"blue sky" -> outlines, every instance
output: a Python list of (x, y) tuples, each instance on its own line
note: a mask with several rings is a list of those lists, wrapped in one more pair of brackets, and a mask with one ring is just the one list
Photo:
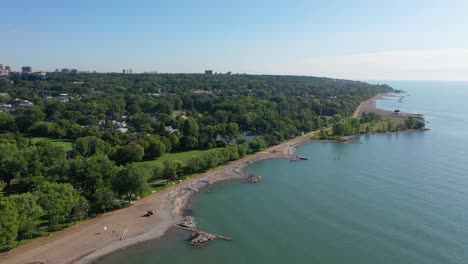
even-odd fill
[(150, 71), (169, 72), (201, 72), (208, 67), (221, 72), (228, 71), (246, 73), (310, 75), (357, 79), (468, 79), (468, 1), (377, 1), (305, 1), (244, 0), (234, 1), (160, 1), (156, 0), (128, 1), (87, 1), (12, 1), (0, 0), (0, 15), (2, 23), (0, 30), (0, 62), (18, 69), (24, 65), (29, 65), (38, 70), (52, 70), (56, 68), (77, 68), (81, 70), (120, 71), (125, 68), (132, 68), (136, 72)]

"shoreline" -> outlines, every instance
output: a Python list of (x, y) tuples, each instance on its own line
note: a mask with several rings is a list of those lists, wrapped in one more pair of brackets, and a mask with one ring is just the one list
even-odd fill
[[(258, 162), (276, 159), (289, 159), (293, 157), (296, 149), (303, 144), (315, 142), (310, 137), (320, 131), (313, 131), (289, 140), (278, 145), (265, 149), (264, 151), (258, 152), (222, 166), (196, 176), (192, 179), (201, 178), (195, 182), (197, 184), (206, 179), (206, 178), (211, 179), (209, 183), (202, 184), (196, 187), (196, 191), (188, 191), (183, 194), (183, 202), (179, 204), (179, 208), (173, 208), (178, 210), (176, 220), (161, 233), (157, 233), (155, 236), (133, 237), (138, 241), (131, 241), (127, 245), (120, 247), (113, 246), (110, 251), (106, 252), (106, 250), (102, 249), (87, 255), (80, 259), (72, 263), (90, 264), (111, 254), (116, 251), (121, 250), (139, 243), (161, 238), (167, 232), (181, 220), (186, 210), (191, 208), (193, 199), (199, 190), (210, 186), (213, 184), (220, 184), (224, 182), (236, 182), (241, 180), (246, 177), (245, 172), (248, 168)], [(193, 187), (192, 183), (189, 183), (179, 188)], [(207, 173), (208, 177), (201, 177)], [(221, 175), (220, 176), (220, 172), (225, 174)]]
[[(0, 255), (0, 263), (18, 264), (29, 263), (45, 263), (49, 264), (78, 263), (82, 264), (91, 263), (113, 252), (141, 242), (159, 238), (171, 227), (180, 221), (191, 197), (196, 191), (208, 185), (207, 181), (213, 183), (225, 180), (242, 179), (246, 168), (259, 161), (274, 159), (287, 159), (292, 157), (297, 147), (311, 140), (311, 136), (320, 131), (312, 131), (269, 148), (198, 175), (134, 202), (130, 206), (98, 216), (61, 231), (56, 232), (49, 236), (36, 239), (30, 243), (16, 249), (11, 252)], [(154, 210), (156, 215), (149, 217), (141, 217), (148, 210)]]
[(389, 92), (385, 93), (381, 93), (367, 100), (360, 103), (360, 104), (354, 113), (352, 117), (355, 118), (359, 118), (364, 113), (368, 113), (372, 112), (380, 115), (384, 117), (390, 117), (399, 118), (412, 117), (419, 118), (423, 116), (419, 114), (409, 113), (400, 112), (399, 114), (395, 114), (393, 111), (381, 109), (377, 107), (377, 105), (376, 101), (379, 100), (386, 100), (383, 98), (388, 97), (397, 97), (399, 96), (392, 95), (392, 92)]
[[(318, 140), (311, 140), (312, 136), (321, 131), (317, 130), (307, 133), (243, 158), (218, 167), (160, 191), (134, 202), (131, 206), (107, 213), (55, 233), (48, 237), (42, 237), (9, 253), (0, 255), (0, 263), (18, 264), (32, 262), (53, 264), (70, 263), (78, 263), (82, 264), (91, 263), (112, 253), (138, 243), (155, 239), (162, 237), (170, 228), (180, 221), (190, 204), (192, 198), (196, 191), (210, 184), (228, 180), (243, 179), (246, 168), (260, 161), (275, 159), (293, 159), (296, 149), (300, 146), (307, 143), (322, 142)], [(375, 102), (388, 94), (379, 94), (361, 103), (353, 116), (360, 114), (370, 106), (374, 111), (381, 110), (377, 108)], [(157, 213), (151, 217), (142, 217), (145, 211), (152, 209)], [(359, 136), (355, 135), (350, 140)], [(62, 250), (56, 250), (59, 246)]]

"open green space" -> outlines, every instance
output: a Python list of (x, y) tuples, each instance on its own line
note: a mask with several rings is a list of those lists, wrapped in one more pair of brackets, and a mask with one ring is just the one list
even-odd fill
[(23, 134), (23, 137), (30, 139), (32, 143), (36, 143), (40, 141), (47, 141), (57, 146), (61, 146), (63, 147), (65, 151), (69, 151), (73, 149), (73, 142), (72, 140), (62, 139), (58, 139), (43, 137), (39, 137), (27, 134)]
[(195, 156), (196, 156), (211, 152), (217, 150), (215, 149), (211, 149), (207, 150), (196, 150), (180, 152), (172, 153), (166, 153), (162, 156), (154, 160), (140, 162), (143, 164), (156, 165), (163, 165), (164, 161), (169, 160), (180, 160), (185, 167), (186, 162), (188, 161)]

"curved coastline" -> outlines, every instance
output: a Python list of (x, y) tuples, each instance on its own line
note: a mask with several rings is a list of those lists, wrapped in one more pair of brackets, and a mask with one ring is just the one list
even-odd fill
[[(310, 138), (320, 131), (313, 131), (249, 156), (204, 173), (135, 202), (132, 206), (102, 215), (60, 232), (54, 233), (52, 237), (41, 238), (16, 250), (11, 254), (0, 256), (0, 263), (17, 263), (40, 262), (53, 264), (58, 263), (92, 263), (97, 260), (116, 251), (138, 243), (161, 237), (171, 227), (180, 221), (185, 210), (188, 206), (194, 192), (206, 186), (210, 183), (233, 179), (242, 179), (247, 168), (257, 162), (272, 159), (288, 159), (294, 157), (295, 150), (301, 145), (315, 141)], [(375, 102), (383, 96), (379, 95), (362, 103), (356, 111), (355, 116), (362, 110), (361, 105), (368, 103), (376, 109)], [(148, 208), (155, 209), (156, 213), (154, 217), (140, 217)], [(57, 246), (62, 246), (60, 251), (55, 250)]]
[[(292, 157), (297, 146), (311, 141), (310, 137), (318, 131), (314, 131), (292, 139), (283, 143), (209, 171), (170, 187), (164, 190), (134, 202), (131, 206), (101, 215), (93, 219), (88, 220), (66, 229), (55, 233), (48, 237), (40, 238), (9, 253), (0, 256), (0, 263), (19, 264), (32, 262), (53, 264), (72, 263), (90, 263), (106, 255), (131, 245), (161, 237), (170, 227), (179, 222), (190, 198), (196, 189), (200, 189), (207, 185), (207, 181), (212, 183), (232, 179), (242, 179), (245, 168), (259, 161), (271, 159), (282, 159)], [(155, 210), (156, 214), (151, 217), (141, 217), (149, 209)]]
[[(199, 175), (195, 177), (196, 181), (178, 184), (177, 189), (170, 192), (169, 194), (183, 190), (182, 196), (183, 201), (174, 207), (172, 212), (173, 220), (170, 225), (166, 225), (162, 233), (160, 228), (155, 228), (144, 234), (124, 240), (123, 243), (114, 243), (81, 257), (76, 259), (74, 263), (89, 264), (114, 252), (139, 243), (159, 238), (163, 236), (171, 227), (178, 223), (183, 216), (185, 210), (189, 208), (193, 197), (197, 191), (186, 189), (187, 187), (199, 190), (210, 185), (209, 184), (242, 179), (245, 175), (245, 170), (256, 163), (262, 161), (274, 159), (288, 159), (294, 156), (296, 148), (305, 143), (314, 142), (309, 138), (314, 134), (319, 132), (315, 131), (295, 138), (291, 140), (269, 148), (264, 151), (256, 153), (239, 160), (230, 163), (222, 167)], [(203, 182), (207, 180), (211, 183)]]

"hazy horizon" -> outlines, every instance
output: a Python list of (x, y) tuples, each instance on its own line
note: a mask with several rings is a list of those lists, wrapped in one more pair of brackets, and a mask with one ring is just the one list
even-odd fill
[(468, 20), (464, 13), (468, 8), (468, 1), (411, 1), (358, 1), (351, 4), (344, 1), (263, 1), (250, 1), (242, 0), (235, 3), (221, 3), (214, 1), (177, 1), (167, 2), (143, 0), (136, 4), (125, 1), (87, 1), (73, 2), (49, 1), (26, 3), (6, 2), (2, 3), (2, 21), (0, 49), (4, 51), (0, 59), (0, 64), (12, 66), (17, 72), (23, 66), (32, 66), (34, 71), (73, 68), (85, 71), (120, 72), (124, 69), (131, 69), (136, 73), (154, 71), (165, 73), (199, 73), (211, 68), (216, 72), (226, 72), (256, 74), (303, 75), (359, 80), (468, 80), (468, 36), (464, 33)]

